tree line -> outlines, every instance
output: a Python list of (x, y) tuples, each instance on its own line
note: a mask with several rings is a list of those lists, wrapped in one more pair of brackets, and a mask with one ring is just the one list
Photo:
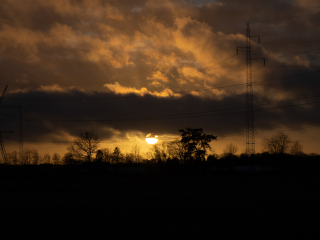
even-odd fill
[[(51, 154), (47, 153), (40, 155), (36, 149), (32, 149), (26, 148), (21, 155), (16, 151), (7, 154), (7, 163), (2, 160), (2, 164), (21, 165), (36, 165), (43, 164), (70, 165), (94, 162), (99, 163), (103, 162), (113, 164), (126, 163), (165, 162), (169, 160), (174, 160), (183, 164), (197, 161), (218, 160), (232, 159), (248, 157), (245, 152), (237, 156), (238, 147), (231, 143), (226, 146), (221, 155), (216, 154), (209, 144), (218, 137), (210, 134), (205, 134), (202, 128), (187, 128), (185, 129), (180, 129), (181, 139), (152, 145), (149, 152), (142, 154), (140, 148), (137, 144), (132, 147), (131, 152), (123, 153), (118, 146), (112, 151), (107, 148), (100, 148), (100, 139), (97, 132), (93, 131), (85, 131), (79, 134), (67, 148), (68, 152), (62, 156), (57, 153)], [(292, 141), (288, 135), (282, 132), (278, 132), (275, 136), (263, 139), (263, 152), (255, 155), (263, 154), (304, 156), (303, 147), (299, 141)]]
[(73, 143), (67, 148), (68, 152), (64, 157), (65, 163), (90, 162), (108, 162), (112, 164), (123, 163), (140, 163), (152, 160), (157, 162), (160, 161), (166, 161), (169, 159), (177, 159), (180, 161), (190, 161), (200, 158), (203, 162), (206, 158), (208, 152), (212, 150), (210, 144), (211, 141), (218, 137), (212, 135), (203, 133), (203, 128), (187, 128), (185, 129), (180, 129), (181, 138), (182, 139), (168, 142), (163, 142), (160, 144), (154, 144), (149, 152), (142, 155), (140, 152), (140, 147), (137, 145), (133, 145), (131, 153), (122, 153), (119, 147), (116, 147), (112, 152), (106, 148), (99, 149), (99, 143), (100, 141), (97, 133), (93, 131), (87, 131), (82, 133), (74, 139)]

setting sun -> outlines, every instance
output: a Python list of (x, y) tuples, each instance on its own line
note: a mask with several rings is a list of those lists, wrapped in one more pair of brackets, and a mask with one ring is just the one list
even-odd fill
[(148, 144), (154, 144), (158, 142), (158, 137), (157, 135), (153, 133), (149, 133), (146, 137), (146, 140)]

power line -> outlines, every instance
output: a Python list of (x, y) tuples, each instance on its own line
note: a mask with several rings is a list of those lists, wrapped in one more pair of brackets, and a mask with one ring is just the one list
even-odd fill
[(277, 131), (284, 129), (295, 130), (309, 128), (319, 127), (314, 125), (318, 125), (317, 124), (319, 125), (319, 123), (303, 123), (301, 124), (294, 124), (286, 126), (279, 127), (275, 127), (271, 129), (262, 129), (258, 130), (257, 129), (258, 133), (264, 132)]
[[(270, 132), (278, 131), (284, 129), (291, 130), (295, 130), (309, 128), (319, 128), (319, 127), (314, 125), (318, 124), (320, 123), (304, 123), (302, 124), (295, 124), (281, 127), (277, 127), (270, 129), (259, 129), (259, 127), (256, 131), (257, 133)], [(36, 140), (26, 139), (25, 142), (29, 142), (46, 143), (73, 143), (73, 141), (53, 141), (55, 140), (50, 141)], [(100, 143), (111, 143), (108, 141), (100, 141)], [(232, 134), (235, 135), (243, 135), (243, 133), (239, 133), (237, 134)], [(13, 141), (18, 140), (16, 139), (11, 139), (13, 138), (9, 139)], [(6, 137), (4, 138), (8, 139), (8, 137)]]
[[(302, 54), (311, 53), (309, 54), (316, 53), (314, 54), (318, 53), (316, 54), (320, 53), (320, 51), (306, 51), (304, 52), (282, 52), (272, 53), (268, 53), (252, 54), (253, 55), (274, 55), (281, 54), (285, 55), (298, 54)], [(245, 54), (241, 54), (239, 55), (243, 55)]]
[[(192, 115), (206, 113), (216, 112), (232, 110), (247, 108), (245, 107), (234, 107), (232, 108), (221, 109), (215, 110), (205, 111), (189, 113), (183, 113), (179, 114), (167, 115), (165, 116), (177, 116)], [(317, 97), (320, 97), (320, 95), (313, 95), (315, 96), (310, 96), (306, 97), (298, 98), (287, 100), (280, 101), (276, 102), (271, 102), (267, 103), (259, 104), (254, 105), (254, 107), (266, 105), (277, 104), (285, 102), (300, 100), (305, 99)], [(160, 116), (156, 116), (154, 117), (158, 117)]]
[[(218, 88), (222, 88), (236, 86), (245, 85), (243, 84), (235, 84), (237, 85), (232, 85), (220, 87), (210, 88), (203, 89), (197, 90), (192, 90), (195, 91), (199, 91), (213, 89)], [(257, 82), (272, 81), (280, 79), (287, 78), (288, 78), (288, 76), (286, 77), (272, 79), (260, 81)], [(303, 73), (305, 74), (301, 74), (289, 76), (290, 77), (299, 76), (307, 74), (311, 74), (309, 73)], [(190, 113), (188, 114), (182, 114), (185, 115), (196, 114), (198, 113)], [(224, 111), (229, 109), (224, 109), (226, 110), (217, 110), (220, 111)], [(210, 112), (215, 112), (213, 111), (207, 111), (207, 113)], [(86, 120), (89, 121), (96, 121), (94, 120)], [(266, 103), (269, 104), (275, 104), (273, 103)], [(187, 92), (192, 92), (190, 91), (184, 91)], [(312, 72), (310, 73), (314, 73), (316, 72)], [(292, 100), (288, 100), (286, 101), (290, 101)], [(107, 120), (105, 121), (109, 121), (111, 120)], [(117, 118), (116, 122), (118, 120)], [(315, 71), (318, 72), (320, 71)], [(235, 109), (237, 108), (232, 108)], [(169, 117), (171, 116), (166, 116)], [(81, 121), (83, 121), (82, 119)]]
[(238, 55), (236, 54), (234, 55), (233, 55), (216, 63), (210, 66), (203, 68), (202, 70), (208, 69), (213, 67), (226, 61)]
[(320, 41), (320, 40), (303, 40), (299, 41), (292, 41), (276, 42), (264, 42), (260, 43), (261, 45), (268, 44), (288, 44), (303, 43), (318, 42)]
[[(127, 121), (148, 120), (158, 120), (175, 119), (186, 118), (203, 117), (221, 115), (234, 114), (243, 113), (247, 111), (237, 111), (224, 113), (210, 114), (203, 114), (204, 113), (210, 113), (218, 111), (223, 111), (223, 110), (214, 110), (212, 111), (207, 111), (201, 112), (202, 115), (195, 115), (199, 113), (191, 113), (188, 115), (193, 115), (195, 116), (179, 116), (179, 114), (171, 115), (164, 115), (148, 117), (133, 118), (121, 119), (120, 118), (114, 119), (46, 119), (48, 118), (42, 119), (30, 119), (24, 121), (43, 121), (45, 120), (55, 122), (104, 122)], [(316, 101), (305, 103), (292, 104), (284, 106), (269, 107), (269, 108), (254, 109), (255, 112), (276, 109), (286, 108), (290, 107), (308, 105), (313, 104), (320, 103), (320, 99), (319, 101)], [(240, 109), (244, 107), (239, 107), (237, 108), (233, 108), (236, 109)], [(269, 104), (275, 104), (273, 103), (266, 103)], [(224, 109), (224, 112), (225, 111), (229, 109)], [(263, 105), (267, 105), (265, 104), (260, 104)], [(254, 106), (258, 106), (260, 105), (256, 105)], [(181, 115), (185, 115), (187, 114), (183, 114)]]
[[(175, 116), (182, 116), (191, 115), (207, 113), (217, 112), (233, 110), (246, 108), (244, 107), (234, 107), (232, 108), (220, 109), (216, 110), (204, 111), (200, 112), (186, 113), (176, 114), (170, 115), (166, 115), (166, 117)], [(254, 105), (254, 107), (267, 105), (276, 104), (293, 101), (299, 100), (312, 98), (319, 97), (320, 97), (320, 95), (312, 95), (314, 96), (309, 96), (305, 97), (297, 98), (286, 100), (275, 102), (271, 102), (267, 103), (259, 104)], [(160, 116), (155, 116), (153, 117), (157, 118)], [(228, 114), (230, 113), (225, 113)]]
[[(257, 131), (259, 134), (265, 132), (270, 132), (282, 130), (282, 129), (295, 130), (309, 128), (320, 128), (320, 126), (315, 126), (320, 124), (318, 123), (320, 122), (314, 123), (316, 122), (310, 123), (309, 123), (305, 122), (307, 123), (293, 124), (285, 126), (274, 127), (270, 128), (266, 127), (257, 127), (258, 129)], [(244, 133), (242, 132), (240, 133), (236, 133), (232, 134), (233, 136), (236, 135), (243, 135)]]
[[(295, 66), (291, 65), (293, 66), (284, 65), (280, 66), (282, 65), (274, 66), (270, 65), (265, 67), (270, 68), (275, 68), (279, 67), (277, 68), (291, 67), (292, 69), (292, 67), (296, 68), (298, 66)], [(320, 65), (310, 65), (307, 67), (320, 67)]]

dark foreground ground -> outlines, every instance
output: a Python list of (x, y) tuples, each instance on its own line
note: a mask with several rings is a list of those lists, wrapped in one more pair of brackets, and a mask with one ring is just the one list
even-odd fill
[(137, 174), (129, 176), (96, 177), (90, 176), (67, 178), (23, 178), (18, 180), (13, 178), (2, 179), (0, 184), (1, 190), (1, 226), (0, 239), (146, 239), (242, 239), (249, 237), (256, 239), (320, 239), (319, 229), (320, 215), (320, 180), (316, 174), (299, 176), (282, 174), (256, 175), (249, 174), (233, 175), (207, 175), (189, 176), (185, 175), (171, 176), (144, 174)]

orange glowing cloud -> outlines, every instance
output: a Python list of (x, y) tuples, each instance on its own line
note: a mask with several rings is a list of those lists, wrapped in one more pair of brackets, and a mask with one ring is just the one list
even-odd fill
[(108, 88), (111, 91), (117, 94), (126, 94), (133, 93), (142, 96), (146, 95), (150, 95), (160, 97), (169, 97), (173, 96), (175, 97), (179, 97), (182, 95), (175, 93), (173, 93), (172, 90), (168, 89), (165, 89), (160, 92), (152, 92), (150, 91), (146, 88), (137, 89), (133, 87), (126, 87), (122, 86), (117, 82), (113, 83), (115, 84), (105, 84), (104, 86)]

